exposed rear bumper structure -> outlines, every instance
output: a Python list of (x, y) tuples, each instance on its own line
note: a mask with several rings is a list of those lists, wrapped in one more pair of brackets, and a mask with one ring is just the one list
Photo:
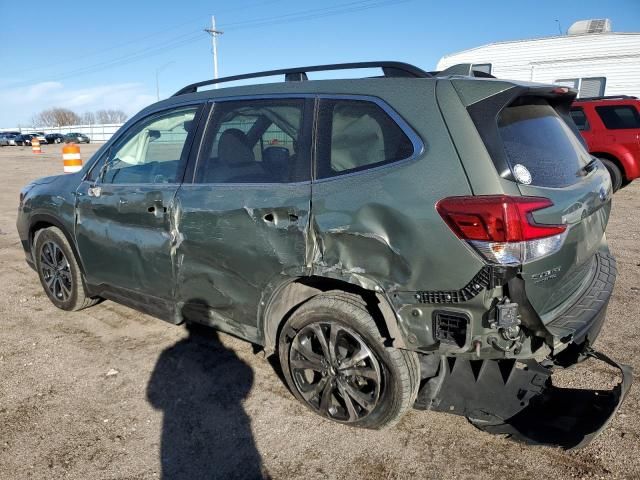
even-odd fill
[(565, 449), (574, 449), (584, 447), (607, 426), (624, 400), (632, 383), (632, 374), (629, 366), (619, 364), (601, 353), (588, 349), (584, 353), (585, 357), (603, 361), (619, 370), (622, 381), (609, 391), (555, 387), (550, 379), (554, 367), (541, 365), (533, 360), (522, 362), (511, 360), (461, 360), (442, 357), (441, 369), (437, 377), (428, 380), (421, 390), (416, 403), (416, 408), (440, 411), (465, 416), (476, 427), (489, 433), (507, 435), (515, 440), (535, 445), (559, 446)]
[[(591, 347), (602, 327), (616, 276), (615, 259), (606, 252), (599, 252), (592, 281), (575, 303), (562, 315), (545, 326), (550, 339), (561, 348), (559, 353), (541, 362), (532, 359), (470, 360), (466, 358), (444, 357), (432, 357), (430, 366), (433, 376), (424, 381), (415, 404), (416, 408), (442, 411), (464, 416), (478, 428), (489, 433), (509, 435), (513, 439), (531, 444), (557, 446), (567, 449), (584, 447), (607, 426), (627, 395), (632, 382), (632, 368), (619, 364)], [(551, 377), (554, 370), (571, 366), (588, 359), (603, 362), (618, 369), (621, 380), (612, 390), (561, 388), (553, 385)]]

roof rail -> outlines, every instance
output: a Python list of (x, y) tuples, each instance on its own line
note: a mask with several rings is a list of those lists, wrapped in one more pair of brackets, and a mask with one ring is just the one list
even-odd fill
[(638, 99), (638, 97), (627, 95), (611, 95), (609, 96), (602, 96), (590, 97), (578, 98), (574, 101), (588, 101), (605, 100), (626, 99)]
[(460, 64), (456, 64), (449, 67), (444, 70), (440, 71), (428, 72), (433, 76), (439, 77), (454, 76), (467, 76), (481, 78), (496, 78), (496, 77), (488, 73), (478, 70), (473, 70), (473, 64), (469, 63), (464, 63)]
[(426, 78), (433, 77), (429, 73), (413, 65), (401, 62), (389, 61), (374, 61), (370, 62), (362, 62), (321, 65), (265, 71), (231, 76), (198, 82), (188, 85), (177, 92), (172, 96), (177, 96), (189, 93), (196, 93), (199, 87), (240, 80), (280, 75), (285, 75), (285, 81), (303, 81), (307, 80), (307, 72), (326, 71), (354, 69), (375, 68), (382, 68), (385, 77), (397, 77)]

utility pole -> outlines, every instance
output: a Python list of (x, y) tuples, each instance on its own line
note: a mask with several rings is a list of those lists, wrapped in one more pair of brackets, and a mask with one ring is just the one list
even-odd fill
[[(218, 79), (218, 69), (217, 46), (217, 37), (225, 32), (216, 29), (215, 21), (215, 17), (216, 16), (212, 15), (211, 20), (211, 29), (205, 29), (203, 30), (211, 35), (212, 43), (213, 65), (214, 75), (214, 79)], [(217, 88), (217, 84), (214, 84), (214, 88)]]

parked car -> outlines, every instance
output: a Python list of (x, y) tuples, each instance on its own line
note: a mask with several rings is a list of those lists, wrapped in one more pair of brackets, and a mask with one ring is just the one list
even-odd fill
[(600, 159), (604, 163), (611, 175), (614, 191), (629, 184), (634, 179), (640, 177), (640, 101), (637, 97), (626, 96), (583, 98), (573, 103), (571, 115), (588, 146), (589, 152)]
[(73, 133), (68, 133), (64, 135), (64, 142), (67, 143), (90, 143), (90, 138), (86, 135), (81, 133), (71, 132)]
[(31, 132), (30, 135), (31, 135), (33, 139), (34, 137), (38, 139), (38, 141), (42, 144), (47, 144), (48, 142), (44, 133), (45, 132)]
[(45, 135), (45, 139), (46, 139), (48, 143), (54, 143), (58, 144), (64, 142), (64, 135), (59, 133), (50, 133)]
[[(568, 113), (577, 92), (557, 86), (471, 77), (471, 64), (432, 75), (412, 65), (395, 62), (368, 62), (281, 70), (244, 75), (244, 79), (283, 74), (285, 82), (197, 91), (201, 87), (238, 78), (198, 82), (141, 111), (111, 138), (77, 173), (48, 177), (30, 183), (21, 191), (17, 227), (27, 261), (37, 272), (47, 297), (62, 310), (81, 310), (105, 297), (174, 323), (200, 322), (244, 339), (275, 355), (293, 395), (313, 412), (340, 423), (375, 429), (395, 423), (412, 406), (466, 415), (477, 427), (531, 441), (573, 446), (585, 444), (603, 428), (622, 402), (632, 380), (628, 369), (591, 349), (603, 324), (616, 277), (615, 263), (604, 234), (611, 207), (611, 180), (605, 166), (584, 149)], [(621, 369), (623, 381), (613, 391), (594, 394), (577, 408), (571, 391), (551, 386), (550, 374), (589, 357), (600, 359)], [(307, 81), (307, 72), (376, 67), (383, 69), (381, 78)]]
[(33, 136), (32, 134), (18, 134), (20, 135), (16, 135), (15, 140), (16, 145), (23, 146), (30, 146), (31, 144), (31, 140)]
[(8, 145), (12, 146), (16, 146), (17, 145), (16, 140), (17, 135), (13, 133), (5, 133), (7, 132), (0, 134), (6, 140)]
[(9, 144), (9, 142), (5, 135), (4, 136), (1, 132), (0, 134), (0, 146), (8, 146)]

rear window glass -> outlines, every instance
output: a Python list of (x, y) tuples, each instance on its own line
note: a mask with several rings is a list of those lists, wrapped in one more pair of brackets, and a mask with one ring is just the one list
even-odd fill
[(530, 182), (523, 182), (538, 186), (551, 187), (562, 187), (575, 183), (578, 177), (584, 175), (584, 167), (592, 160), (578, 138), (564, 121), (549, 104), (541, 102), (534, 104), (524, 104), (505, 108), (499, 116), (498, 127), (508, 161), (513, 171), (522, 171), (521, 165), (528, 170), (531, 176)]
[(589, 125), (588, 120), (582, 108), (575, 108), (570, 110), (570, 114), (573, 120), (577, 127), (579, 131), (589, 130)]
[(597, 112), (607, 129), (636, 129), (640, 128), (640, 115), (636, 109), (632, 106), (628, 105), (629, 106), (606, 106), (596, 107)]

